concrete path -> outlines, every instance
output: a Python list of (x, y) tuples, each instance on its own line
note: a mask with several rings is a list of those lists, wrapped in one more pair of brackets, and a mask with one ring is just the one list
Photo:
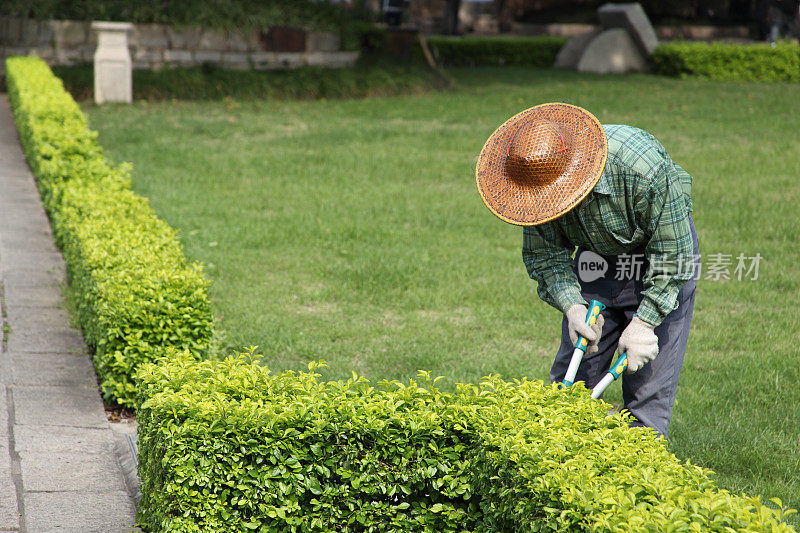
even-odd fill
[(70, 317), (65, 309), (62, 292), (66, 274), (62, 256), (54, 244), (49, 222), (42, 207), (33, 177), (24, 159), (6, 95), (0, 93), (0, 297), (2, 304), (3, 339), (0, 354), (0, 531), (130, 532), (135, 522), (134, 485), (124, 471), (125, 458), (119, 450), (119, 437), (111, 428), (98, 392), (96, 376), (80, 332), (70, 325)]

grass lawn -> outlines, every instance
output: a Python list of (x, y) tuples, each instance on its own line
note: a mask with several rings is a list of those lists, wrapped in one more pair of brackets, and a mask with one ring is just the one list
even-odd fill
[[(700, 281), (694, 320), (670, 433), (670, 448), (679, 456), (714, 469), (723, 488), (780, 498), (794, 507), (800, 506), (800, 319), (800, 254), (798, 221), (800, 158), (800, 85), (709, 82), (645, 76), (602, 77), (550, 70), (504, 69), (451, 70), (459, 85), (456, 91), (418, 96), (355, 100), (291, 102), (249, 101), (145, 103), (128, 106), (84, 107), (111, 159), (134, 162), (134, 189), (150, 199), (158, 214), (179, 230), (188, 256), (206, 263), (219, 325), (230, 348), (258, 345), (271, 369), (298, 368), (308, 360), (327, 359), (329, 378), (343, 378), (355, 370), (371, 379), (408, 378), (421, 368), (455, 381), (475, 382), (488, 373), (544, 380), (558, 343), (561, 315), (539, 300), (521, 261), (521, 230), (497, 220), (482, 204), (474, 184), (474, 161), (488, 135), (511, 114), (540, 102), (565, 101), (591, 109), (603, 123), (626, 123), (650, 130), (694, 177), (695, 218), (703, 255), (724, 254), (738, 255), (763, 256), (757, 281)], [(606, 398), (620, 404), (618, 383)]]

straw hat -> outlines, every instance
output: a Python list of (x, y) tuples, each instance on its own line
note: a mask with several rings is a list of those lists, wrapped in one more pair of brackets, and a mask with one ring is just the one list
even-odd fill
[(510, 118), (491, 135), (483, 147), (476, 165), (476, 182), (484, 203), (499, 218), (512, 224), (526, 226), (536, 225), (555, 219), (575, 207), (593, 188), (603, 172), (607, 155), (607, 142), (603, 128), (594, 116), (583, 108), (561, 103), (547, 103), (530, 108)]

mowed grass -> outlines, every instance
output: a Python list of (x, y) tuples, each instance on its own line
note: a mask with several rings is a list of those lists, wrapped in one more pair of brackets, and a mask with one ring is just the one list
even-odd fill
[[(328, 360), (327, 379), (343, 378), (355, 371), (373, 380), (408, 379), (420, 368), (448, 378), (444, 383), (475, 382), (488, 373), (545, 380), (559, 339), (561, 315), (539, 300), (521, 261), (521, 230), (497, 220), (482, 204), (474, 184), (474, 161), (488, 135), (511, 114), (544, 101), (566, 101), (589, 109), (604, 123), (626, 123), (652, 131), (693, 178), (694, 216), (707, 269), (711, 254), (730, 254), (732, 275), (738, 254), (762, 256), (757, 280), (700, 280), (692, 329), (670, 432), (670, 447), (680, 457), (714, 469), (723, 488), (779, 498), (793, 507), (800, 507), (800, 219), (800, 85), (692, 81), (640, 75), (606, 77), (548, 70), (505, 68), (449, 71), (460, 83), (455, 91), (414, 97), (304, 102), (137, 103), (127, 107), (84, 107), (111, 159), (134, 162), (134, 189), (149, 198), (158, 214), (179, 230), (188, 257), (205, 262), (219, 325), (230, 348), (258, 345), (271, 369), (298, 369), (309, 360)], [(606, 399), (621, 404), (618, 383)]]

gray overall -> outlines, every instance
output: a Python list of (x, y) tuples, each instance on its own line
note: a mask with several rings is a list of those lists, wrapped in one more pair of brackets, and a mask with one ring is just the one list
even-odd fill
[[(630, 425), (651, 427), (666, 437), (688, 338), (694, 303), (697, 276), (693, 276), (680, 291), (677, 299), (678, 305), (655, 330), (659, 343), (659, 353), (655, 359), (633, 374), (623, 374), (622, 385), (624, 407), (636, 418)], [(584, 381), (587, 388), (593, 388), (609, 368), (622, 332), (631, 320), (642, 299), (643, 282), (640, 275), (637, 279), (615, 280), (619, 256), (602, 256), (610, 264), (607, 272), (599, 279), (587, 283), (580, 281), (582, 296), (588, 301), (595, 299), (608, 306), (602, 313), (605, 320), (598, 352), (585, 356), (574, 381)], [(562, 341), (550, 373), (550, 379), (554, 382), (562, 382), (575, 346), (570, 341), (566, 317), (562, 323)], [(690, 219), (694, 248), (695, 262), (699, 257), (699, 241), (693, 223)], [(576, 253), (574, 268), (577, 276), (578, 262), (583, 249), (579, 247)], [(645, 254), (643, 248), (631, 254)], [(646, 260), (641, 274), (646, 273)]]

